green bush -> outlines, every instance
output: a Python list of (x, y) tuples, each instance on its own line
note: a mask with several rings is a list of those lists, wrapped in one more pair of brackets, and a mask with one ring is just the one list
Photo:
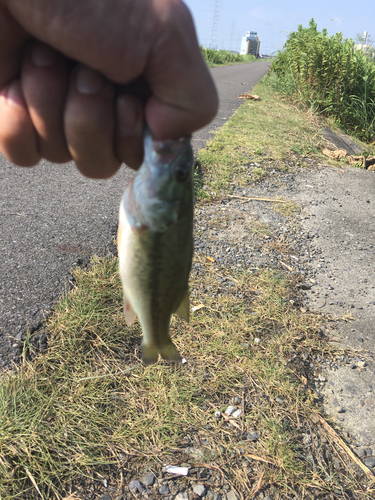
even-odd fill
[(370, 60), (362, 50), (355, 51), (353, 39), (345, 39), (341, 32), (329, 37), (325, 28), (319, 33), (316, 22), (312, 18), (308, 28), (303, 28), (300, 24), (297, 31), (290, 33), (282, 51), (281, 50), (272, 65), (272, 74), (271, 79), (281, 92), (292, 95), (311, 105), (314, 110), (335, 116), (340, 125), (351, 130), (363, 139), (370, 141), (375, 140), (375, 63)]
[(216, 65), (232, 63), (249, 62), (256, 60), (256, 57), (252, 55), (246, 55), (234, 54), (229, 51), (225, 50), (218, 50), (210, 48), (205, 48), (201, 45), (201, 53), (208, 66), (209, 65)]

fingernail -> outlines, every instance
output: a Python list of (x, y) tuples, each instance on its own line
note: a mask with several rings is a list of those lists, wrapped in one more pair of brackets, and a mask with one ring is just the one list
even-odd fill
[(37, 67), (50, 67), (55, 63), (57, 55), (55, 51), (49, 47), (43, 44), (39, 43), (34, 43), (31, 51), (31, 55), (33, 64)]
[(131, 97), (124, 95), (117, 98), (117, 128), (119, 136), (127, 137), (136, 134), (141, 131), (142, 128), (141, 111), (139, 103), (137, 102)]
[(101, 89), (103, 85), (104, 79), (101, 74), (96, 71), (86, 67), (81, 66), (78, 71), (76, 82), (76, 86), (79, 93), (86, 95), (94, 95), (98, 93)]

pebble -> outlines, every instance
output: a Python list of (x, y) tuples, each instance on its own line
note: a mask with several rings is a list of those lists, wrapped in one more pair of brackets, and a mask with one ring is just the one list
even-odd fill
[(338, 413), (345, 413), (346, 411), (343, 407), (340, 406), (336, 407), (337, 414)]
[(238, 500), (238, 497), (236, 493), (232, 490), (231, 490), (226, 494), (227, 500)]
[(356, 451), (357, 456), (361, 458), (365, 456), (365, 449), (361, 447), (362, 448), (358, 448)]
[(235, 407), (231, 406), (228, 406), (228, 407), (225, 412), (226, 415), (231, 416), (234, 411), (235, 411)]
[(137, 492), (141, 493), (146, 490), (145, 489), (144, 485), (138, 480), (133, 480), (129, 483), (129, 487), (131, 490), (135, 490)]
[(256, 432), (252, 433), (247, 434), (247, 440), (251, 441), (255, 441), (259, 438), (259, 434)]
[(184, 491), (181, 492), (176, 495), (175, 500), (189, 500), (188, 495), (188, 494), (185, 489)]
[(371, 468), (375, 467), (375, 459), (373, 458), (367, 458), (364, 462), (367, 467), (371, 467)]
[(311, 435), (307, 434), (303, 434), (303, 444), (306, 445), (310, 445), (312, 441)]
[(145, 486), (152, 486), (154, 483), (156, 478), (155, 477), (151, 472), (149, 472), (143, 477), (142, 482)]
[(206, 489), (204, 485), (202, 484), (197, 484), (193, 486), (193, 492), (200, 497), (201, 497), (205, 496), (206, 492)]
[(171, 493), (173, 494), (177, 494), (179, 490), (179, 489), (176, 483), (172, 480), (171, 479), (168, 483), (169, 488)]
[(159, 489), (159, 493), (162, 495), (169, 495), (170, 493), (170, 492), (169, 488), (167, 484), (162, 485)]

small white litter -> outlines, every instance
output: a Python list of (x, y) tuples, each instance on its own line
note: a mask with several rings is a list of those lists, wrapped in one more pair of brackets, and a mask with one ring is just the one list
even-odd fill
[(187, 476), (189, 472), (189, 468), (187, 467), (183, 467), (168, 465), (166, 466), (165, 467), (165, 471), (170, 473), (173, 474)]
[(235, 410), (236, 408), (232, 406), (228, 406), (228, 407), (225, 412), (225, 414), (229, 416), (232, 415), (232, 414)]
[(200, 304), (196, 306), (193, 306), (191, 309), (192, 312), (195, 312), (205, 307), (204, 304)]
[(183, 363), (181, 364), (186, 364), (187, 362), (188, 361), (184, 358), (182, 358), (181, 362)]
[(222, 418), (221, 417), (221, 412), (219, 411), (215, 411), (215, 417), (218, 419)]
[(232, 415), (233, 418), (239, 418), (242, 413), (242, 411), (243, 410), (239, 409), (235, 411)]

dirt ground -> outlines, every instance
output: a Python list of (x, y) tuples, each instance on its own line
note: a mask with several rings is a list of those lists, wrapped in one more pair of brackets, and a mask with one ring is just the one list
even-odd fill
[[(194, 235), (196, 254), (213, 259), (218, 266), (257, 269), (266, 268), (280, 269), (302, 277), (299, 293), (285, 298), (299, 307), (322, 313), (324, 321), (321, 334), (345, 349), (346, 356), (337, 356), (334, 361), (305, 353), (290, 360), (290, 365), (296, 372), (307, 377), (309, 386), (314, 390), (327, 413), (341, 430), (341, 435), (354, 453), (374, 472), (375, 453), (374, 342), (375, 281), (372, 263), (375, 241), (371, 224), (374, 220), (374, 202), (372, 194), (375, 186), (375, 174), (354, 168), (335, 168), (292, 154), (289, 159), (289, 172), (283, 172), (258, 157), (249, 161), (249, 172), (259, 165), (269, 174), (262, 181), (243, 189), (233, 185), (230, 196), (196, 206)], [(198, 498), (192, 486), (196, 480), (193, 472), (191, 485), (180, 479), (167, 482), (161, 471), (152, 470), (157, 479), (154, 486), (145, 487), (148, 469), (134, 467), (126, 477), (122, 487), (104, 487), (101, 481), (76, 488), (76, 495), (81, 499), (141, 498), (146, 491), (150, 496), (161, 487), (169, 491), (179, 499)], [(278, 210), (279, 205), (265, 201), (250, 200), (251, 197), (280, 198), (294, 202), (294, 210), (289, 213)], [(238, 500), (236, 493), (222, 489), (205, 493), (206, 498), (217, 500), (224, 498)], [(319, 446), (324, 446), (325, 438), (319, 434), (320, 422), (311, 419), (311, 432)], [(279, 499), (276, 491), (261, 491), (254, 498)], [(344, 454), (343, 458), (349, 468), (356, 467)], [(342, 498), (321, 493), (324, 499)], [(228, 284), (224, 280), (220, 285), (224, 293)], [(347, 498), (364, 498), (351, 492)], [(119, 483), (111, 472), (112, 483)], [(333, 458), (338, 467), (341, 459)], [(316, 449), (312, 452), (318, 455), (322, 452)], [(308, 166), (303, 168), (299, 166), (302, 162)]]
[[(280, 197), (295, 202), (302, 209), (297, 217), (301, 230), (294, 235), (295, 253), (288, 263), (308, 278), (305, 292), (305, 306), (337, 319), (335, 325), (334, 342), (348, 349), (348, 356), (338, 360), (334, 366), (324, 365), (321, 380), (321, 389), (326, 410), (344, 430), (354, 437), (357, 447), (366, 447), (375, 450), (375, 367), (374, 363), (375, 347), (375, 271), (374, 267), (375, 239), (374, 225), (375, 219), (375, 174), (366, 170), (348, 167), (337, 168), (311, 163), (309, 168), (299, 168), (293, 173), (270, 172), (265, 181), (247, 189), (235, 192), (244, 196), (257, 196)], [(262, 203), (252, 203), (261, 207), (256, 210), (260, 221), (273, 225), (269, 210)], [(290, 231), (285, 227), (285, 236)]]

